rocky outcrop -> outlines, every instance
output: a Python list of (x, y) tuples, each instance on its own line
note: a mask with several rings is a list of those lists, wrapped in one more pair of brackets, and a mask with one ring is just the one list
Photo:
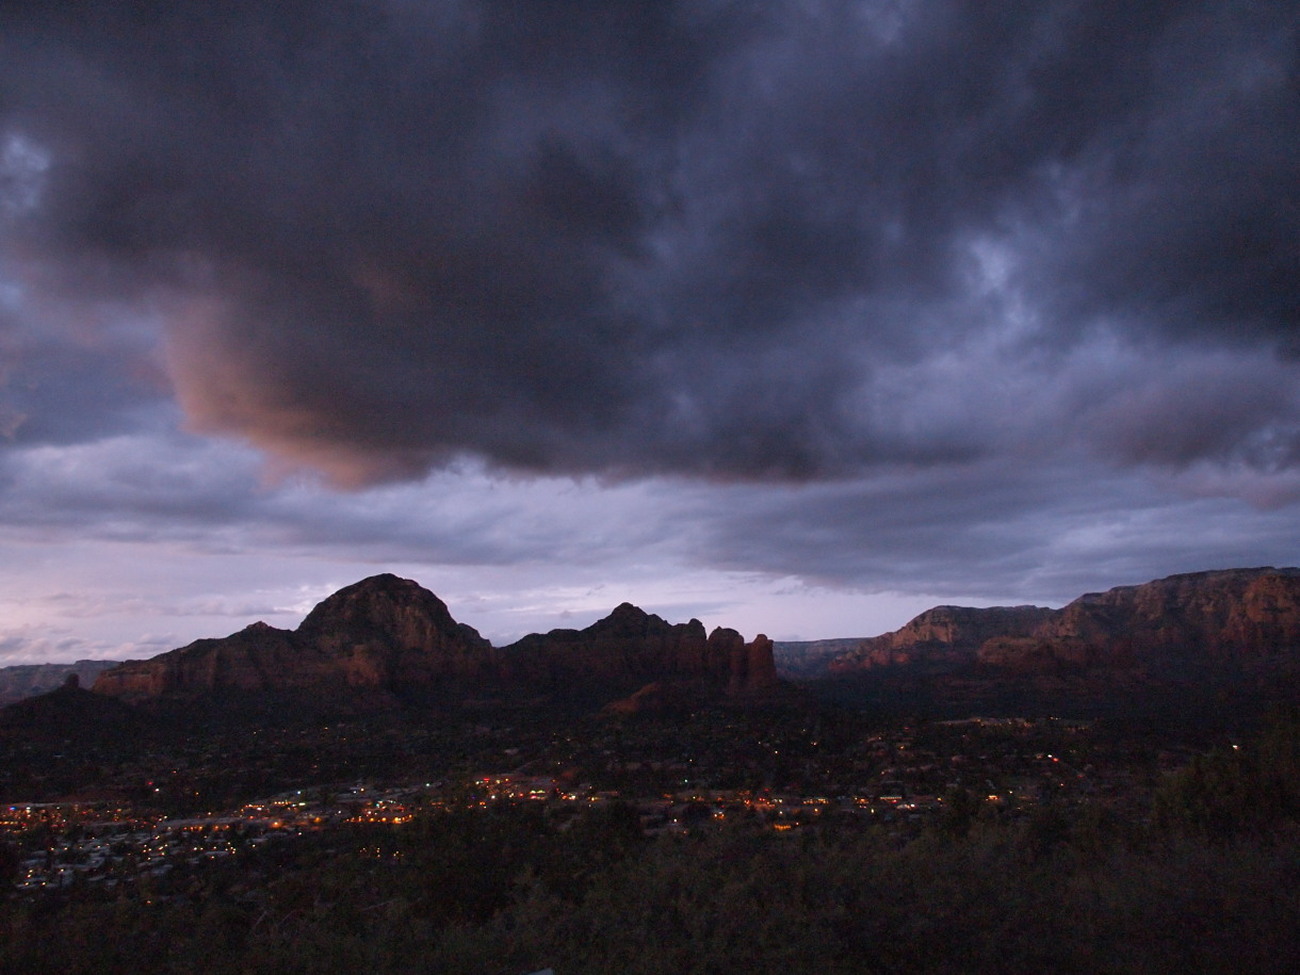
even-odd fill
[(762, 633), (748, 644), (736, 630), (718, 627), (710, 634), (705, 649), (706, 668), (694, 672), (669, 674), (670, 679), (653, 681), (642, 686), (633, 694), (605, 705), (602, 712), (609, 715), (624, 715), (695, 706), (717, 699), (717, 690), (725, 687), (725, 698), (740, 703), (776, 701), (789, 686), (776, 675), (772, 642)]
[(384, 574), (356, 583), (321, 601), (295, 630), (280, 630), (259, 621), (226, 638), (201, 640), (149, 660), (128, 661), (99, 676), (95, 691), (129, 701), (202, 694), (215, 691), (326, 694), (348, 691), (375, 691), (400, 700), (467, 693), (523, 697), (551, 695), (618, 697), (656, 681), (675, 688), (688, 685), (702, 692), (755, 697), (778, 685), (770, 641), (762, 636), (747, 645), (737, 631), (718, 629), (708, 637), (700, 620), (673, 625), (626, 602), (585, 630), (563, 629), (528, 636), (508, 647), (495, 648), (470, 627), (455, 621), (442, 600), (412, 581)]
[(1061, 673), (1085, 670), (1098, 663), (1101, 657), (1099, 648), (1095, 645), (1079, 639), (1066, 637), (1051, 638), (1039, 637), (995, 637), (982, 644), (975, 658), (981, 664), (1017, 673)]
[(695, 618), (684, 624), (670, 623), (625, 602), (603, 619), (582, 630), (562, 629), (531, 635), (500, 651), (506, 678), (544, 686), (557, 683), (599, 684), (622, 693), (649, 684), (678, 687), (684, 682), (734, 695), (757, 695), (780, 684), (773, 661), (771, 641), (761, 635), (748, 645), (736, 630), (718, 627), (706, 638), (703, 624)]
[(862, 637), (850, 638), (837, 638), (813, 641), (774, 641), (774, 657), (778, 674), (786, 678), (807, 680), (824, 677), (832, 660), (858, 650), (865, 641)]
[(1267, 652), (1300, 646), (1300, 570), (1268, 570), (1251, 579), (1221, 629), (1223, 646), (1243, 648), (1248, 652)]
[(763, 695), (772, 691), (782, 684), (776, 673), (773, 652), (773, 643), (765, 634), (758, 634), (754, 640), (744, 646), (744, 651), (739, 668), (733, 664), (727, 692), (733, 696), (750, 696)]
[(347, 684), (393, 688), (416, 687), (445, 682), (475, 685), (496, 679), (499, 669), (499, 654), (474, 628), (456, 621), (439, 597), (414, 582), (387, 575), (369, 578), (337, 592), (312, 609), (296, 632), (296, 638), (342, 668)]
[(628, 603), (622, 603), (608, 616), (582, 630), (557, 629), (544, 634), (531, 634), (501, 651), (504, 680), (551, 686), (571, 680), (630, 688), (660, 676), (712, 676), (720, 670), (716, 661), (710, 661), (704, 626), (697, 620), (673, 625)]
[(923, 613), (899, 630), (863, 641), (856, 650), (833, 659), (827, 668), (831, 674), (846, 675), (883, 667), (917, 665), (949, 670), (975, 664), (1014, 673), (1064, 673), (1099, 668), (1124, 669), (1190, 654), (1202, 659), (1236, 659), (1300, 647), (1300, 569), (1264, 567), (1191, 573), (1081, 596), (1060, 610), (1029, 606), (980, 609), (940, 606)]
[(138, 700), (170, 694), (216, 689), (258, 691), (304, 685), (328, 671), (327, 663), (309, 648), (297, 646), (290, 631), (280, 630), (259, 622), (223, 639), (202, 639), (187, 646), (151, 659), (128, 661), (100, 675), (94, 686), (95, 691), (127, 700)]
[(905, 665), (942, 666), (947, 667), (971, 663), (984, 641), (997, 637), (1027, 637), (1054, 614), (1050, 608), (1031, 606), (975, 608), (952, 606), (939, 606), (923, 612), (899, 630), (863, 640), (856, 649), (834, 659), (826, 667), (831, 675), (859, 672), (876, 668)]
[(64, 685), (68, 675), (75, 674), (82, 686), (90, 687), (100, 673), (117, 665), (119, 661), (105, 660), (80, 660), (69, 664), (36, 664), (16, 665), (0, 668), (0, 707), (5, 705), (54, 690)]
[(1286, 647), (1300, 646), (1300, 569), (1267, 568), (1210, 571), (1177, 575), (1139, 585), (1114, 588), (1102, 593), (1087, 593), (1066, 606), (1035, 632), (1044, 639), (1075, 640), (1090, 645), (1101, 659), (1117, 663), (1168, 652), (1189, 651), (1217, 656), (1265, 653)]
[(281, 630), (259, 621), (226, 638), (201, 640), (145, 661), (129, 661), (98, 676), (93, 690), (130, 701), (213, 691), (268, 692), (311, 692), (344, 688), (371, 689), (397, 693), (443, 679), (469, 682), (495, 676), (494, 651), (473, 629), (456, 623), (441, 600), (417, 584), (391, 575), (379, 575), (347, 587), (319, 604), (295, 631)]
[(1267, 567), (1195, 572), (1083, 595), (1035, 629), (1036, 647), (993, 641), (980, 649), (979, 662), (1021, 669), (1029, 667), (1032, 659), (1083, 666), (1127, 667), (1189, 653), (1204, 658), (1233, 659), (1300, 647), (1300, 569)]
[(748, 663), (748, 651), (743, 637), (737, 630), (717, 626), (709, 636), (709, 645), (711, 653), (720, 661), (725, 661), (726, 671), (727, 693), (733, 695), (741, 692), (744, 685)]

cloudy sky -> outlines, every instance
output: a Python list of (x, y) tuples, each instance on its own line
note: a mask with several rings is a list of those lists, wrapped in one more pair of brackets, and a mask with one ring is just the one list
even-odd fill
[(791, 639), (873, 635), (938, 602), (1060, 604), (1083, 592), (1201, 568), (1300, 563), (1300, 2), (653, 0), (332, 0), (0, 3), (0, 663), (148, 655), (262, 619), (288, 627), (333, 589), (382, 570), (418, 579), (497, 644), (557, 625), (585, 626), (625, 599), (664, 615)]

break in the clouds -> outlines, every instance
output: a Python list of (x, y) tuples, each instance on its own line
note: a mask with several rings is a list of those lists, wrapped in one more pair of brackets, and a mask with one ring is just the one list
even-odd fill
[[(283, 614), (367, 566), (462, 572), (461, 595), (500, 621), (466, 620), (504, 635), (525, 629), (490, 594), (515, 585), (528, 601), (587, 612), (603, 577), (629, 580), (665, 610), (724, 610), (728, 584), (752, 607), (799, 586), (1061, 601), (1081, 588), (1230, 563), (1296, 562), (1300, 492), (1300, 4), (1228, 2), (593, 2), (364, 0), (180, 3), (0, 4), (0, 523), (8, 550), (29, 559), (42, 543), (100, 564), (109, 551), (284, 561), (233, 591), (206, 576), (194, 591)], [(34, 647), (27, 615), (0, 638)], [(172, 620), (202, 616), (162, 599)]]

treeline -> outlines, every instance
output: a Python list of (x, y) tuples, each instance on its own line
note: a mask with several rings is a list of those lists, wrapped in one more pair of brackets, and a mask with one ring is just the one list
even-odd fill
[(1212, 840), (1222, 840), (1245, 835), (1267, 835), (1300, 822), (1300, 718), (1293, 712), (1273, 718), (1258, 739), (1248, 744), (1228, 747), (1195, 758), (1188, 768), (1168, 779), (1156, 794), (1154, 810), (1158, 825), (1168, 829), (1188, 831)]
[(1149, 818), (1118, 820), (1097, 807), (1042, 806), (1029, 820), (1006, 821), (978, 803), (909, 833), (845, 819), (779, 833), (752, 822), (648, 840), (630, 806), (605, 806), (560, 822), (536, 804), (426, 815), (412, 825), (325, 834), (279, 845), (221, 867), (175, 874), (127, 895), (10, 902), (0, 921), (0, 972), (76, 973), (458, 973), (514, 975), (549, 967), (559, 975), (720, 973), (1023, 972), (1300, 972), (1300, 834), (1297, 830), (1298, 723), (1280, 720), (1260, 740), (1205, 757), (1161, 786)]

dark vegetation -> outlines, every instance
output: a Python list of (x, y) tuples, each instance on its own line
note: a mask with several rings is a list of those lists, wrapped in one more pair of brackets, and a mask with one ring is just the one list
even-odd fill
[[(578, 812), (530, 803), (426, 811), (406, 825), (342, 827), (271, 844), (220, 864), (180, 871), (120, 892), (71, 890), (7, 902), (0, 923), (0, 972), (77, 973), (524, 973), (551, 966), (559, 975), (576, 973), (871, 972), (1294, 972), (1300, 962), (1300, 719), (1283, 715), (1236, 745), (1211, 750), (1160, 780), (1138, 806), (1056, 801), (1050, 796), (1017, 818), (963, 790), (949, 795), (942, 815), (915, 823), (830, 814), (814, 825), (778, 832), (741, 815), (720, 826), (701, 821), (689, 834), (646, 837), (633, 807), (616, 801)], [(980, 738), (977, 748), (997, 749), (995, 734)], [(961, 729), (939, 728), (934, 735), (961, 737)]]
[(1110, 670), (1065, 672), (1025, 676), (976, 665), (933, 667), (922, 664), (907, 664), (804, 682), (803, 686), (820, 700), (854, 708), (868, 708), (877, 716), (899, 719), (920, 714), (933, 718), (959, 718), (979, 713), (1031, 717), (1063, 714), (1174, 735), (1190, 731), (1228, 733), (1253, 724), (1261, 714), (1300, 701), (1300, 659), (1289, 653), (1239, 660), (1209, 660), (1171, 653), (1164, 659), (1147, 663), (1140, 671)]
[(1112, 836), (1096, 823), (1036, 822), (1016, 828), (980, 823), (961, 836), (934, 831), (903, 842), (881, 834), (819, 830), (788, 836), (737, 828), (648, 842), (621, 820), (616, 808), (559, 833), (527, 811), (511, 809), (435, 818), (403, 829), (353, 837), (347, 850), (312, 842), (260, 854), (237, 870), (167, 886), (167, 898), (18, 905), (6, 913), (0, 958), (7, 972), (524, 972), (547, 966), (573, 973), (992, 971), (1159, 972), (1293, 972), (1300, 963), (1296, 921), (1300, 914), (1300, 848), (1293, 838), (1250, 838), (1215, 845), (1182, 834), (1137, 839)]

